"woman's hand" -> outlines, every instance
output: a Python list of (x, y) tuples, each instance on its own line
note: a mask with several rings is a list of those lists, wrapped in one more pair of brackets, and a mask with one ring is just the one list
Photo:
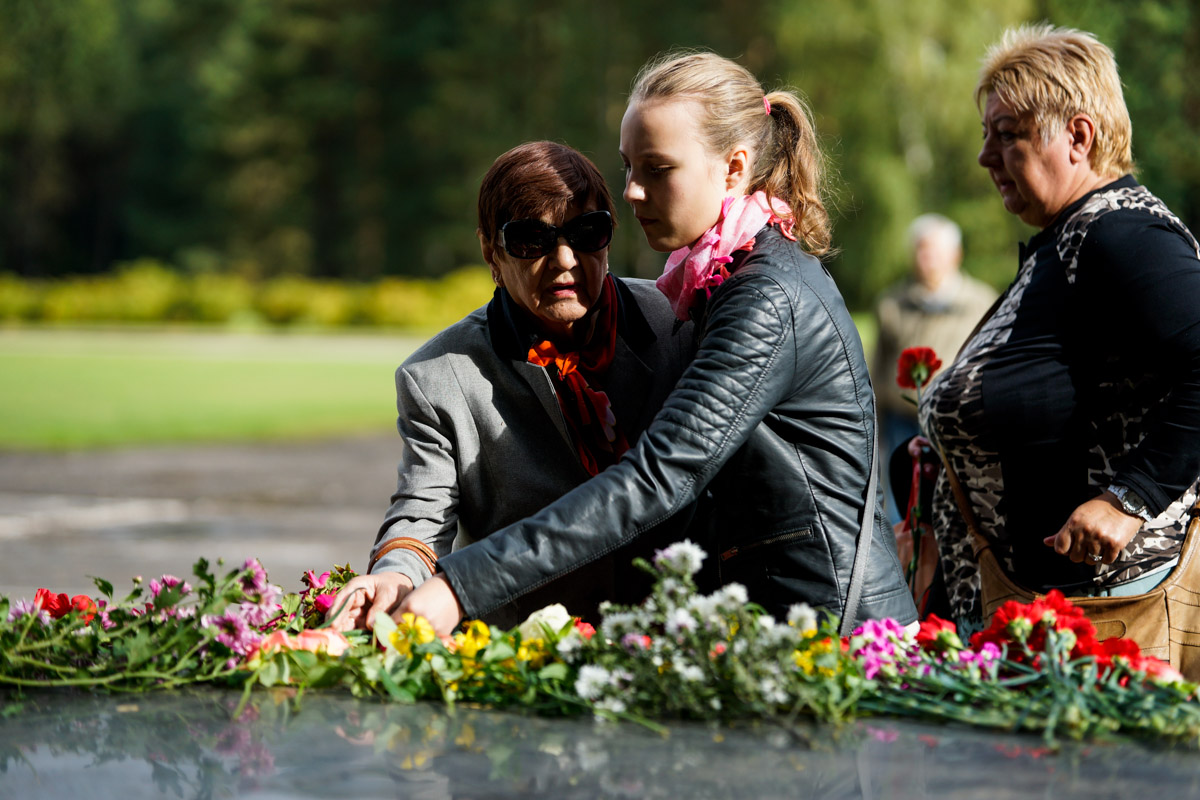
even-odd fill
[(443, 575), (436, 575), (405, 597), (392, 616), (398, 621), (402, 613), (412, 613), (427, 619), (439, 637), (444, 638), (450, 635), (462, 619), (464, 614), (462, 607), (452, 587)]
[(407, 576), (394, 572), (382, 572), (375, 574), (359, 575), (349, 581), (339, 592), (330, 613), (337, 613), (329, 626), (336, 631), (344, 631), (357, 628), (371, 629), (377, 612), (390, 614), (405, 596), (414, 590), (412, 582)]
[(1055, 535), (1044, 539), (1045, 545), (1053, 547), (1057, 553), (1068, 556), (1073, 562), (1083, 562), (1097, 565), (1101, 563), (1110, 564), (1116, 561), (1126, 545), (1145, 523), (1141, 517), (1125, 513), (1115, 495), (1106, 491), (1102, 495), (1079, 506)]

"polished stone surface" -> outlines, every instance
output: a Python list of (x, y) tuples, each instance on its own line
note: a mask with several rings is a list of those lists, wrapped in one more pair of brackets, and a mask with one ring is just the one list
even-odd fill
[(214, 691), (113, 697), (59, 693), (28, 695), (0, 725), (0, 798), (37, 798), (439, 798), (1021, 798), (1040, 797), (1137, 798), (1149, 792), (1165, 797), (1192, 797), (1200, 793), (1200, 755), (1194, 750), (1111, 743), (1065, 744), (1055, 753), (1036, 738), (882, 720), (863, 721), (840, 728), (799, 724), (791, 731), (767, 724), (723, 729), (676, 722), (664, 736), (630, 723), (603, 723), (586, 718), (550, 719), (465, 708), (450, 713), (438, 704), (388, 705), (335, 693), (309, 693), (296, 711), (287, 692), (258, 692), (241, 720), (232, 720), (238, 692)]
[[(1166, 797), (1200, 796), (1200, 751), (1128, 744), (1068, 744), (1050, 753), (1039, 739), (874, 719), (843, 728), (801, 726), (792, 732), (764, 725), (721, 730), (675, 723), (665, 738), (635, 725), (531, 717), (462, 708), (452, 715), (433, 703), (407, 707), (360, 701), (339, 693), (309, 693), (296, 714), (286, 693), (255, 692), (253, 712), (234, 722), (238, 693), (221, 691), (113, 697), (61, 692), (15, 696), (0, 688), (0, 800), (140, 798), (833, 798), (992, 798), (1079, 797), (1136, 800), (1149, 793)], [(235, 563), (256, 555), (287, 590), (297, 590), (301, 571), (349, 561), (361, 567), (394, 485), (397, 438), (384, 435), (292, 444), (154, 448), (55, 454), (0, 453), (0, 593), (28, 598), (39, 585), (72, 594), (92, 590), (89, 574), (107, 577), (121, 590), (132, 575), (185, 574), (198, 557)]]
[(308, 693), (297, 710), (286, 692), (257, 692), (245, 715), (234, 721), (237, 692), (202, 691), (114, 697), (64, 693), (31, 694), (10, 708), (0, 730), (0, 797), (5, 798), (417, 798), (814, 798), (831, 799), (918, 798), (1136, 798), (1147, 793), (1186, 798), (1200, 794), (1200, 755), (1194, 750), (1127, 744), (1064, 744), (1054, 752), (1037, 738), (883, 720), (863, 721), (839, 728), (802, 723), (790, 730), (767, 724), (726, 729), (674, 722), (665, 736), (629, 723), (596, 722), (587, 718), (540, 718), (463, 708), (451, 713), (437, 704), (387, 705), (334, 693)]

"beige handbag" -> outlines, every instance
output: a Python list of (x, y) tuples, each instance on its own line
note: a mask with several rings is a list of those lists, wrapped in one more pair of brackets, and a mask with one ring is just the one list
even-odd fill
[[(1167, 661), (1188, 680), (1200, 682), (1200, 591), (1200, 559), (1197, 555), (1197, 543), (1200, 538), (1200, 501), (1192, 509), (1178, 563), (1164, 581), (1145, 594), (1120, 597), (1070, 597), (1071, 602), (1079, 607), (1096, 628), (1097, 639), (1130, 638), (1139, 645), (1143, 653)], [(943, 455), (943, 463), (959, 509), (973, 538), (975, 555), (980, 569), (982, 602), (985, 622), (989, 621), (1003, 603), (1010, 600), (1027, 603), (1043, 595), (1016, 583), (1004, 572), (987, 541), (979, 532), (961, 485)]]

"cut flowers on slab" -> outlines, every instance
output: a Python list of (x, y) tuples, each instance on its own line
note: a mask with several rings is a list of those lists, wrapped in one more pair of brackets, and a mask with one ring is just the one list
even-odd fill
[(1134, 642), (1123, 639), (1097, 640), (1094, 628), (1068, 600), (1054, 593), (1031, 604), (1006, 603), (988, 627), (964, 643), (951, 623), (930, 616), (914, 634), (893, 620), (867, 620), (845, 639), (837, 635), (837, 619), (800, 603), (779, 621), (749, 602), (743, 587), (731, 583), (710, 594), (698, 593), (694, 580), (706, 553), (686, 540), (659, 551), (652, 563), (638, 562), (656, 578), (652, 594), (638, 606), (606, 606), (596, 627), (552, 605), (510, 631), (472, 620), (443, 642), (423, 618), (377, 616), (373, 632), (338, 633), (324, 626), (325, 615), (343, 601), (337, 593), (354, 574), (348, 565), (302, 576), (303, 591), (286, 595), (253, 559), (219, 577), (203, 559), (186, 580), (170, 574), (139, 581), (118, 601), (110, 583), (97, 579), (97, 597), (39, 591), (31, 601), (0, 598), (0, 696), (15, 708), (23, 691), (66, 686), (131, 692), (199, 685), (243, 686), (245, 703), (256, 687), (288, 686), (296, 692), (332, 688), (396, 703), (435, 700), (560, 715), (590, 713), (604, 719), (631, 719), (653, 728), (668, 719), (712, 720), (769, 719), (785, 725), (801, 717), (837, 722), (863, 715), (887, 715), (1041, 733), (1048, 740), (1114, 735), (1161, 737), (1197, 742), (1200, 732), (1196, 687), (1164, 662), (1142, 654)]

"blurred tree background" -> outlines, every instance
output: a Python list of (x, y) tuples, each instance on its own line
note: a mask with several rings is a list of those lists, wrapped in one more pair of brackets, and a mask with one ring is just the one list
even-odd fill
[[(494, 157), (521, 141), (544, 138), (568, 142), (596, 159), (618, 195), (623, 181), (617, 149), (618, 128), (631, 79), (644, 61), (669, 47), (703, 47), (740, 60), (770, 88), (788, 84), (807, 94), (838, 175), (835, 238), (842, 253), (831, 265), (852, 307), (862, 308), (906, 268), (905, 226), (918, 213), (940, 210), (964, 227), (968, 270), (1001, 286), (1015, 270), (1016, 241), (1032, 232), (1006, 213), (976, 158), (980, 128), (971, 93), (984, 49), (1010, 24), (1041, 19), (1094, 32), (1116, 51), (1134, 124), (1134, 146), (1142, 180), (1195, 229), (1200, 225), (1200, 62), (1200, 13), (1193, 0), (702, 0), (649, 3), (631, 0), (462, 0), (444, 5), (374, 0), (4, 0), (0, 5), (0, 272), (31, 278), (104, 273), (129, 262), (159, 261), (185, 276), (375, 280), (388, 276), (434, 278), (479, 261), (474, 219), (477, 184)], [(611, 261), (618, 274), (656, 275), (663, 257), (648, 250), (625, 207)]]

